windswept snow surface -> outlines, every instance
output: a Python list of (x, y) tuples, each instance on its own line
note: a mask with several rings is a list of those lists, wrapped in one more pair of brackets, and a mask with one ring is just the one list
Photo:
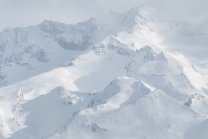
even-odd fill
[[(112, 12), (101, 19), (96, 19), (92, 18), (87, 21), (73, 25), (68, 25), (56, 22), (46, 21), (38, 25), (25, 28), (6, 29), (0, 34), (1, 62), (0, 82), (2, 87), (0, 89), (0, 138), (5, 139), (66, 139), (70, 138), (77, 139), (170, 139), (207, 139), (208, 135), (208, 77), (199, 73), (189, 60), (193, 58), (190, 54), (192, 50), (187, 50), (184, 56), (180, 53), (170, 51), (171, 46), (177, 46), (174, 49), (185, 44), (190, 45), (189, 40), (193, 40), (198, 41), (199, 38), (208, 40), (206, 31), (196, 30), (196, 25), (188, 25), (184, 23), (178, 23), (169, 19), (164, 15), (159, 13), (149, 7), (144, 6), (133, 8), (125, 13), (119, 14)], [(183, 43), (179, 41), (175, 42), (177, 38), (184, 39)], [(178, 50), (183, 53), (183, 48)], [(188, 60), (184, 57), (188, 56)]]

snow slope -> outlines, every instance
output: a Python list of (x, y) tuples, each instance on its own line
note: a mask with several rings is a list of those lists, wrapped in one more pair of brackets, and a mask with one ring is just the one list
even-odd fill
[[(66, 62), (86, 52), (93, 47), (101, 42), (106, 43), (110, 42), (118, 45), (122, 44), (125, 47), (127, 45), (135, 50), (147, 45), (152, 47), (159, 52), (163, 50), (168, 51), (176, 51), (181, 52), (191, 60), (196, 65), (197, 63), (197, 69), (206, 73), (206, 70), (202, 70), (206, 67), (199, 68), (202, 64), (206, 66), (208, 60), (207, 53), (208, 50), (206, 46), (208, 45), (207, 37), (208, 31), (203, 30), (196, 25), (174, 21), (168, 18), (168, 16), (157, 12), (157, 11), (147, 6), (142, 6), (133, 8), (125, 13), (120, 14), (112, 12), (106, 16), (99, 19), (92, 18), (84, 22), (73, 25), (67, 25), (62, 23), (50, 21), (44, 21), (39, 25), (22, 28), (14, 28), (16, 29), (7, 28), (2, 32), (0, 34), (0, 52), (1, 56), (0, 61), (0, 86), (6, 86), (23, 80), (51, 70), (63, 65)], [(13, 74), (15, 70), (19, 74)], [(183, 49), (187, 47), (192, 49)]]
[[(187, 39), (187, 34), (197, 37), (201, 36), (206, 37), (204, 33), (197, 33), (191, 30), (185, 30), (189, 27), (185, 24), (177, 24), (150, 8), (142, 6), (131, 9), (125, 13), (119, 14), (111, 12), (110, 14), (102, 19), (94, 19), (92, 18), (85, 22), (74, 25), (67, 25), (50, 21), (45, 21), (39, 25), (25, 28), (11, 29), (4, 30), (0, 35), (0, 43), (2, 47), (1, 68), (2, 78), (0, 92), (0, 138), (7, 139), (21, 139), (25, 138), (30, 139), (66, 139), (70, 138), (81, 139), (105, 138), (118, 139), (149, 139), (153, 138), (166, 139), (195, 139), (199, 137), (203, 139), (207, 138), (208, 124), (208, 78), (196, 71), (195, 67), (181, 53), (176, 53), (166, 52), (167, 46), (164, 42), (162, 36), (170, 39), (172, 35), (179, 34)], [(26, 66), (20, 66), (26, 62)]]

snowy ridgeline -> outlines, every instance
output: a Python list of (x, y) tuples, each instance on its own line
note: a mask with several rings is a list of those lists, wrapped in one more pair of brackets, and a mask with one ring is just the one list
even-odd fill
[[(208, 77), (196, 71), (195, 67), (180, 53), (174, 53), (166, 52), (168, 44), (172, 44), (175, 39), (182, 38), (185, 40), (195, 40), (207, 38), (206, 31), (196, 30), (195, 26), (170, 20), (148, 7), (138, 7), (121, 14), (111, 12), (108, 16), (98, 20), (92, 18), (87, 21), (73, 25), (68, 25), (56, 22), (46, 21), (38, 25), (25, 28), (10, 29), (6, 29), (0, 34), (1, 66), (0, 81), (1, 85), (0, 92), (0, 138), (17, 139), (66, 139), (70, 138), (77, 139), (93, 139), (104, 138), (115, 139), (119, 138), (124, 139), (194, 139), (198, 138), (203, 139), (207, 139), (208, 133)], [(169, 46), (174, 46), (178, 43), (184, 45), (179, 41)]]

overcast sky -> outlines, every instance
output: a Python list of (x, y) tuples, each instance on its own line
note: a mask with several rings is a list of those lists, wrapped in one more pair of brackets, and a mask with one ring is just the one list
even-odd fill
[(195, 22), (201, 24), (206, 25), (204, 22), (208, 15), (208, 0), (0, 0), (0, 31), (7, 27), (23, 27), (37, 24), (45, 20), (50, 20), (57, 21), (65, 23), (74, 23), (82, 21), (87, 19), (91, 17), (98, 17), (108, 13), (110, 11), (123, 12), (135, 6), (144, 5), (149, 5), (154, 8), (163, 12), (165, 12), (174, 18), (186, 20), (190, 22)]

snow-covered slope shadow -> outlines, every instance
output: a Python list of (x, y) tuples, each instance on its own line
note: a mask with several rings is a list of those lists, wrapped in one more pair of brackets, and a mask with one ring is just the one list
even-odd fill
[(203, 139), (207, 139), (208, 135), (208, 120), (206, 120), (201, 123), (189, 129), (185, 134), (185, 136), (184, 134), (185, 139), (197, 139), (195, 138)]
[[(179, 103), (175, 100), (171, 98), (162, 91), (160, 90), (156, 90), (140, 98), (133, 103), (131, 103), (121, 108), (118, 108), (112, 111), (105, 111), (106, 108), (111, 106), (105, 105), (96, 107), (89, 110), (84, 110), (79, 113), (73, 120), (64, 132), (55, 135), (50, 138), (52, 139), (59, 138), (63, 139), (65, 138), (88, 139), (106, 138), (117, 139), (117, 138), (124, 139), (133, 139), (137, 138), (142, 139), (150, 138), (169, 139), (183, 139), (183, 133), (193, 126), (203, 121), (208, 117), (200, 115), (187, 107)], [(113, 99), (109, 100), (113, 105), (114, 101)]]
[(206, 108), (208, 103), (207, 104), (208, 98), (208, 94), (206, 90), (208, 89), (208, 80), (202, 75), (195, 70), (193, 65), (182, 55), (178, 53), (173, 54), (165, 52), (161, 52), (155, 56), (153, 60), (146, 63), (143, 66), (139, 67), (134, 71), (128, 75), (129, 77), (144, 81), (153, 86), (162, 90), (168, 94), (170, 96), (178, 100), (188, 106), (199, 112), (208, 114), (208, 112)]
[[(57, 87), (51, 91), (44, 95), (41, 95), (29, 101), (23, 102), (16, 105), (14, 113), (17, 119), (23, 119), (15, 121), (22, 127), (17, 128), (11, 136), (11, 139), (27, 137), (33, 139), (45, 137), (49, 137), (64, 130), (76, 116), (79, 111), (83, 111), (85, 108), (88, 113), (92, 110), (89, 108), (100, 108), (105, 107), (108, 109), (104, 109), (100, 113), (113, 111), (120, 108), (135, 102), (139, 98), (151, 92), (154, 88), (141, 81), (137, 81), (133, 79), (127, 77), (123, 77), (117, 79), (108, 85), (104, 91), (100, 92), (83, 93), (79, 92), (74, 92), (67, 90), (62, 87)], [(8, 127), (11, 128), (10, 124), (7, 123)]]
[[(73, 65), (74, 64), (71, 68), (80, 71), (78, 72), (83, 74), (79, 78), (74, 81), (74, 83), (80, 91), (102, 91), (110, 82), (118, 77), (124, 76), (136, 69), (138, 66), (142, 66), (145, 63), (152, 60), (156, 52), (151, 47), (147, 46), (141, 46), (141, 48), (134, 50), (135, 49), (130, 46), (126, 45), (120, 42), (119, 45), (114, 43), (115, 40), (107, 42), (109, 41), (103, 41), (107, 44), (100, 43), (94, 46), (93, 50), (79, 57), (73, 61)], [(80, 72), (81, 69), (85, 69), (81, 71)]]
[(11, 29), (7, 29), (0, 34), (0, 52), (2, 55), (0, 63), (0, 86), (10, 85), (0, 88), (0, 138), (24, 139), (22, 138), (37, 139), (42, 138), (53, 139), (84, 138), (88, 139), (99, 138), (124, 138), (128, 139), (135, 138), (147, 139), (151, 138), (164, 139), (183, 139), (191, 136), (195, 137), (191, 132), (196, 129), (202, 135), (206, 135), (208, 108), (208, 78), (202, 75), (196, 71), (190, 62), (179, 53), (173, 53), (162, 52), (170, 43), (164, 46), (166, 37), (172, 38), (173, 37), (178, 38), (178, 33), (182, 40), (191, 34), (192, 41), (196, 40), (196, 37), (206, 38), (206, 34), (202, 34), (193, 30), (191, 25), (181, 24), (160, 16), (156, 12), (144, 7), (139, 7), (122, 14), (110, 13), (108, 18), (104, 17), (105, 21), (93, 19), (74, 25), (67, 25), (55, 22), (45, 21), (39, 25), (26, 28)]
[(30, 138), (35, 139), (43, 137), (53, 132), (59, 127), (63, 124), (63, 122), (67, 121), (69, 117), (73, 114), (73, 109), (71, 109), (70, 104), (69, 104), (65, 102), (66, 100), (62, 96), (62, 90), (64, 90), (60, 87), (58, 87), (45, 95), (42, 95), (38, 97), (19, 106), (21, 110), (20, 113), (25, 113), (27, 114), (25, 118), (26, 121), (22, 121), (21, 125), (23, 123), (26, 127), (22, 129), (11, 135), (10, 139)]

